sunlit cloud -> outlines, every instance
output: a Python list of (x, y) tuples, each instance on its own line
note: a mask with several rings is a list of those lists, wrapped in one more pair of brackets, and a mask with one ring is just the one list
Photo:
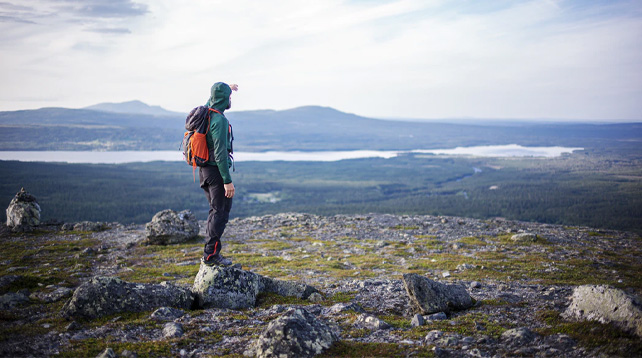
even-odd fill
[(642, 88), (641, 7), (634, 1), (595, 2), (539, 0), (479, 2), (417, 1), (308, 1), (282, 0), (270, 2), (233, 1), (71, 1), (28, 0), (0, 3), (0, 43), (3, 83), (0, 87), (0, 109), (32, 108), (51, 105), (79, 107), (107, 101), (114, 102), (136, 99), (182, 112), (206, 100), (211, 84), (218, 80), (240, 83), (240, 91), (236, 93), (235, 110), (268, 108), (283, 109), (303, 105), (323, 105), (362, 115), (381, 117), (447, 118), (453, 117), (587, 119), (640, 119)]

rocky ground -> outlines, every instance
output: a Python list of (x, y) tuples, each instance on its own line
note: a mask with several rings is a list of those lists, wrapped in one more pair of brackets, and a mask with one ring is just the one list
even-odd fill
[[(145, 227), (106, 224), (107, 230), (97, 231), (102, 225), (73, 226), (49, 225), (30, 233), (11, 233), (4, 225), (1, 230), (0, 287), (0, 356), (50, 356), (95, 357), (109, 347), (120, 357), (146, 356), (239, 357), (253, 353), (248, 349), (264, 329), (291, 307), (300, 307), (327, 323), (339, 339), (322, 357), (367, 357), (426, 356), (465, 357), (560, 356), (566, 357), (641, 356), (642, 348), (640, 337), (613, 326), (588, 321), (574, 322), (561, 318), (576, 285), (606, 284), (623, 289), (628, 294), (642, 297), (642, 249), (640, 237), (632, 233), (500, 220), (478, 220), (454, 217), (371, 215), (322, 217), (304, 214), (283, 214), (231, 220), (224, 238), (224, 253), (245, 269), (275, 279), (300, 281), (317, 288), (321, 294), (307, 300), (262, 293), (253, 309), (161, 309), (151, 307), (145, 312), (114, 314), (94, 319), (62, 317), (61, 311), (76, 287), (96, 276), (116, 276), (127, 282), (146, 283), (171, 282), (178, 286), (191, 287), (198, 271), (203, 237), (186, 243), (166, 245), (144, 245)], [(415, 273), (442, 283), (463, 285), (475, 301), (474, 306), (464, 310), (417, 317), (402, 281), (402, 274)], [(516, 233), (531, 234), (514, 241)]]

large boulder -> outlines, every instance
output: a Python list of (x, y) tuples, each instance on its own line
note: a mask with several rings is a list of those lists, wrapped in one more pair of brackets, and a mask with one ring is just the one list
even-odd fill
[(642, 337), (642, 306), (637, 297), (631, 296), (619, 289), (604, 285), (583, 285), (575, 288), (571, 298), (571, 303), (567, 309), (563, 314), (564, 317), (571, 320), (591, 320), (598, 321), (602, 323), (612, 323), (626, 331), (632, 332)]
[(7, 226), (15, 232), (20, 232), (31, 231), (40, 224), (40, 215), (41, 209), (35, 197), (27, 192), (22, 188), (11, 201), (6, 211), (7, 221)]
[(190, 210), (185, 210), (178, 213), (170, 209), (159, 211), (145, 227), (146, 233), (145, 244), (154, 244), (161, 245), (181, 243), (185, 242), (198, 236), (199, 230), (199, 225), (197, 220)]
[(232, 267), (208, 266), (202, 263), (195, 279), (192, 291), (194, 292), (197, 303), (199, 307), (208, 308), (212, 307), (221, 308), (238, 309), (254, 307), (259, 293), (259, 289), (260, 279), (258, 274)]
[(298, 282), (275, 280), (258, 274), (233, 267), (209, 266), (202, 263), (194, 281), (192, 292), (194, 292), (196, 301), (199, 307), (208, 308), (220, 308), (239, 309), (255, 307), (257, 296), (262, 293), (272, 293), (280, 295), (305, 299), (318, 290), (311, 286)]
[(71, 299), (65, 305), (62, 310), (63, 317), (74, 317), (93, 318), (123, 312), (134, 312), (149, 311), (161, 307), (172, 307), (184, 309), (190, 309), (194, 300), (190, 290), (165, 283), (157, 284), (151, 284), (129, 283), (115, 277), (95, 277), (83, 284), (76, 289)]
[(278, 357), (311, 357), (321, 353), (331, 347), (338, 338), (329, 326), (304, 309), (298, 308), (292, 308), (286, 312), (280, 317), (270, 323), (260, 335), (258, 339), (253, 343), (251, 349), (257, 358)]
[(453, 310), (460, 310), (468, 308), (473, 305), (472, 299), (464, 287), (459, 285), (448, 285), (437, 282), (416, 274), (403, 274), (403, 281), (411, 303), (416, 312), (423, 314), (428, 314), (440, 312), (449, 312)]

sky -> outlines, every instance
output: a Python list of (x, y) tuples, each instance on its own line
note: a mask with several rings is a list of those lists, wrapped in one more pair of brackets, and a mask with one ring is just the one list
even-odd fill
[(232, 110), (286, 109), (307, 105), (326, 106), (368, 117), (441, 119), (458, 118), (535, 119), (593, 121), (642, 121), (642, 0), (458, 0), (319, 0), (228, 1), (206, 0), (0, 0), (0, 110), (34, 109), (44, 107), (80, 108), (98, 103), (137, 100), (182, 113), (206, 102), (213, 82), (237, 83), (240, 89), (232, 96)]

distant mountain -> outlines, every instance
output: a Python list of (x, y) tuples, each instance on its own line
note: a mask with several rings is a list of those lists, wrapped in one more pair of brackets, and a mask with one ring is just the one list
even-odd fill
[(102, 103), (82, 108), (84, 109), (101, 111), (115, 113), (142, 114), (157, 116), (185, 116), (184, 113), (168, 111), (159, 106), (151, 106), (137, 100), (127, 102), (115, 103), (108, 102)]
[[(642, 123), (626, 123), (602, 125), (575, 123), (523, 123), (518, 126), (510, 123), (490, 125), (428, 122), (407, 122), (368, 118), (320, 106), (307, 106), (284, 110), (229, 111), (225, 113), (233, 127), (235, 137), (234, 148), (238, 151), (269, 151), (292, 150), (318, 151), (333, 150), (399, 150), (453, 148), (459, 146), (518, 144), (528, 146), (563, 146), (584, 147), (599, 146), (603, 140), (638, 141), (642, 138)], [(185, 114), (167, 111), (157, 106), (150, 106), (138, 101), (116, 104), (102, 104), (82, 109), (50, 108), (5, 112), (0, 112), (0, 150), (173, 150), (179, 147), (184, 132)]]

